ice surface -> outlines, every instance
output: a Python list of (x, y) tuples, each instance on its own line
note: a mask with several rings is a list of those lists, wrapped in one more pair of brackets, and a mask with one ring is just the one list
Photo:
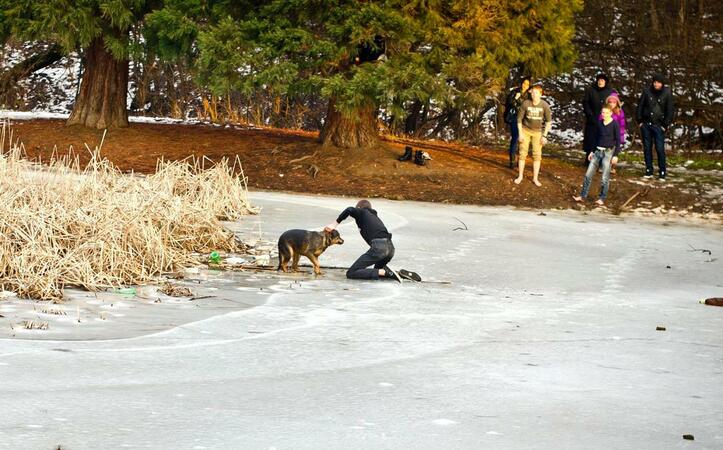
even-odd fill
[[(204, 308), (182, 308), (189, 300), (160, 303), (123, 299), (117, 310), (132, 317), (93, 322), (92, 331), (83, 331), (84, 323), (63, 328), (63, 337), (48, 338), (54, 330), (30, 330), (0, 339), (0, 448), (213, 448), (276, 449), (363, 448), (468, 449), (491, 448), (722, 448), (723, 309), (699, 304), (699, 299), (723, 294), (723, 231), (718, 227), (548, 210), (543, 217), (535, 211), (371, 200), (394, 236), (396, 254), (391, 266), (419, 271), (423, 278), (453, 281), (449, 284), (346, 281), (343, 270), (326, 269), (326, 275), (214, 274), (195, 289), (219, 293), (221, 300), (207, 299)], [(263, 211), (235, 226), (240, 234), (273, 242), (282, 231), (292, 228), (320, 229), (357, 200), (257, 192), (250, 197)], [(321, 258), (322, 266), (346, 266), (366, 249), (351, 219), (338, 227), (346, 244), (330, 248)], [(0, 327), (8, 328), (23, 308), (22, 300), (0, 299)], [(682, 434), (694, 434), (695, 442), (683, 441)], [(124, 323), (125, 339), (113, 321)], [(469, 230), (457, 232), (458, 218)], [(86, 306), (97, 312), (104, 302)], [(711, 255), (690, 249), (710, 249)]]

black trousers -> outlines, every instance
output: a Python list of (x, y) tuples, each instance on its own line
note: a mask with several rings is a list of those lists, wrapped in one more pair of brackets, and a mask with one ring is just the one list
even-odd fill
[(585, 152), (585, 160), (587, 163), (587, 156), (592, 153), (596, 150), (597, 126), (597, 122), (594, 120), (588, 120), (586, 119), (584, 128), (583, 139), (583, 149)]
[[(384, 268), (389, 261), (393, 258), (395, 251), (394, 246), (391, 239), (372, 239), (370, 247), (368, 251), (360, 256), (351, 266), (346, 273), (347, 278), (352, 279), (379, 279), (378, 270)], [(373, 268), (368, 267), (373, 266)]]
[(648, 123), (644, 123), (641, 128), (642, 139), (643, 143), (644, 157), (646, 168), (646, 175), (653, 175), (653, 144), (654, 144), (658, 162), (660, 176), (664, 178), (666, 173), (665, 134), (661, 126)]

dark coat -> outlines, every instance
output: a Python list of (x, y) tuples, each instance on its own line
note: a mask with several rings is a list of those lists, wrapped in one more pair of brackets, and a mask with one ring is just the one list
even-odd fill
[(596, 123), (597, 119), (606, 100), (615, 90), (607, 83), (604, 88), (600, 89), (597, 85), (597, 79), (594, 84), (587, 89), (583, 101), (583, 108), (586, 120), (590, 123)]
[(647, 123), (668, 128), (672, 122), (674, 111), (673, 97), (670, 88), (664, 85), (661, 91), (656, 91), (652, 85), (644, 89), (639, 100), (636, 112), (636, 116), (638, 123)]
[(521, 87), (517, 87), (511, 89), (506, 98), (504, 114), (504, 121), (509, 124), (517, 124), (517, 119), (518, 111), (524, 100), (530, 99), (530, 89), (525, 94), (520, 96), (519, 98), (515, 99), (516, 94), (521, 92)]

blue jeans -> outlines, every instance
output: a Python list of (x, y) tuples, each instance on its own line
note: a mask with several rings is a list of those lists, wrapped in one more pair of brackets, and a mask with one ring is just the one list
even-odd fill
[(517, 122), (510, 124), (509, 123), (511, 135), (511, 140), (509, 146), (509, 153), (510, 161), (513, 161), (516, 154), (517, 154), (519, 141), (519, 130)]
[(597, 148), (593, 153), (593, 157), (588, 166), (584, 179), (582, 189), (580, 196), (583, 198), (587, 197), (592, 179), (598, 168), (600, 165), (602, 168), (602, 175), (600, 195), (599, 197), (601, 200), (605, 200), (608, 194), (611, 169), (611, 163), (614, 151), (612, 148), (606, 149)]
[(641, 127), (645, 164), (646, 168), (645, 173), (647, 175), (653, 175), (653, 161), (652, 148), (654, 142), (657, 155), (659, 170), (659, 176), (665, 178), (666, 173), (665, 135), (661, 126), (645, 123)]

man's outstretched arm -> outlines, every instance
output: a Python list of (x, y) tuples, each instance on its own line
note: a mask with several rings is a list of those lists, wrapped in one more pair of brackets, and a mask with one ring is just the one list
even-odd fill
[(349, 216), (356, 218), (356, 208), (352, 207), (348, 207), (341, 213), (335, 221), (325, 226), (324, 229), (326, 231), (332, 231), (342, 222)]

